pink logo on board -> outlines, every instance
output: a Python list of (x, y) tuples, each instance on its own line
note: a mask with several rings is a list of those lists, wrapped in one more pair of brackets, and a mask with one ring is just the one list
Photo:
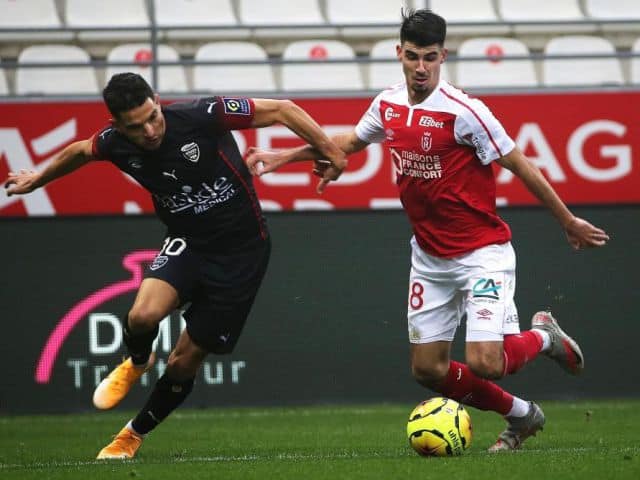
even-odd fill
[(36, 383), (45, 384), (49, 382), (56, 359), (65, 341), (74, 328), (92, 311), (102, 304), (114, 298), (137, 290), (143, 278), (144, 264), (153, 261), (158, 252), (154, 250), (142, 250), (132, 252), (125, 256), (122, 261), (123, 265), (131, 274), (130, 278), (104, 287), (97, 291), (90, 294), (72, 307), (58, 323), (50, 335), (41, 353), (36, 368), (35, 377)]

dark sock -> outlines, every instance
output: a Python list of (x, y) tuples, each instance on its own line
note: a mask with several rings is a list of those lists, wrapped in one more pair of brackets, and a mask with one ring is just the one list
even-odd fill
[(182, 382), (171, 380), (165, 371), (165, 374), (157, 381), (153, 391), (144, 406), (133, 420), (132, 423), (133, 429), (139, 434), (144, 435), (153, 429), (171, 413), (176, 408), (182, 403), (192, 390), (194, 382), (193, 378)]
[(152, 331), (140, 333), (135, 333), (130, 330), (127, 319), (123, 326), (124, 342), (127, 347), (132, 360), (133, 364), (138, 365), (143, 365), (147, 363), (152, 350), (153, 341), (155, 340), (159, 330), (159, 326), (157, 326)]

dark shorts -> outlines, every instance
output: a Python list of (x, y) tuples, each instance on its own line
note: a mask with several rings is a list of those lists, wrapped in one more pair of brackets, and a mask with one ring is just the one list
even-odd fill
[(177, 290), (182, 308), (187, 307), (183, 315), (189, 335), (196, 344), (212, 353), (227, 354), (232, 352), (239, 338), (265, 273), (270, 255), (270, 239), (259, 242), (241, 251), (229, 254), (211, 253), (191, 248), (186, 239), (181, 237), (168, 237), (161, 252), (147, 269), (145, 277), (163, 279)]

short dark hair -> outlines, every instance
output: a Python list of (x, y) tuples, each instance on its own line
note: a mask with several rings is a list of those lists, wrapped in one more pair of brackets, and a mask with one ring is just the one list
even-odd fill
[(106, 86), (103, 91), (103, 99), (108, 109), (113, 117), (117, 118), (119, 114), (137, 107), (141, 105), (149, 98), (154, 99), (154, 91), (144, 78), (137, 74), (129, 72), (113, 75)]
[(407, 41), (423, 47), (435, 44), (444, 46), (446, 35), (446, 22), (443, 17), (439, 16), (429, 9), (420, 9), (416, 10), (412, 9), (404, 10), (403, 8), (402, 13), (403, 19), (400, 30), (400, 40), (402, 45)]

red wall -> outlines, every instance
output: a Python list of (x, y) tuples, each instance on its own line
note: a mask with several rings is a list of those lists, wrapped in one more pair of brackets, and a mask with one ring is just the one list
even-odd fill
[[(640, 92), (602, 92), (598, 93), (563, 93), (519, 95), (494, 95), (482, 97), (518, 144), (543, 171), (566, 202), (572, 204), (595, 204), (640, 203), (640, 174), (632, 159), (640, 150), (640, 122), (637, 115)], [(309, 164), (297, 164), (255, 181), (265, 209), (274, 210), (395, 208), (399, 206), (394, 181), (394, 170), (388, 154), (381, 145), (372, 145), (368, 150), (352, 157), (348, 171), (320, 197), (315, 192), (316, 178), (310, 174)], [(97, 102), (76, 102), (12, 103), (0, 104), (0, 178), (5, 178), (8, 172), (26, 168), (42, 168), (51, 157), (72, 141), (87, 138), (109, 121), (109, 116), (102, 104)], [(108, 163), (96, 162), (25, 197), (7, 197), (0, 194), (0, 216), (102, 214), (152, 212), (150, 196), (134, 182)], [(296, 99), (330, 134), (351, 130), (370, 103), (370, 98)], [(299, 141), (284, 127), (276, 126), (257, 131), (249, 130), (235, 133), (241, 150), (253, 145), (265, 148), (279, 148), (298, 145)], [(527, 205), (536, 203), (520, 182), (505, 171), (498, 171), (498, 204), (503, 205)]]

